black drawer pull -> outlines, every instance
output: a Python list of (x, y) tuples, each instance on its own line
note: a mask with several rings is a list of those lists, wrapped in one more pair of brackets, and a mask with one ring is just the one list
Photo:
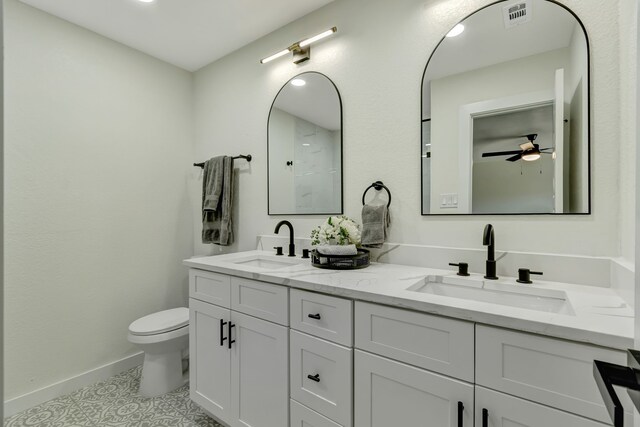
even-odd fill
[(228, 348), (230, 349), (232, 348), (232, 344), (236, 342), (236, 341), (231, 338), (232, 336), (232, 327), (233, 329), (236, 325), (229, 321), (228, 326), (228, 337), (229, 339), (228, 344)]
[(220, 319), (220, 346), (224, 346), (224, 341), (228, 338), (224, 337), (224, 326), (228, 323), (222, 319)]
[(314, 374), (316, 375), (307, 375), (307, 378), (315, 382), (320, 382), (320, 378), (319, 374)]
[(321, 319), (321, 315), (319, 313), (317, 314), (308, 314), (308, 317), (314, 319), (319, 320)]
[(483, 408), (482, 411), (482, 427), (488, 427), (488, 410), (485, 408)]
[(463, 416), (464, 406), (462, 402), (460, 400), (458, 403), (458, 427), (463, 427)]

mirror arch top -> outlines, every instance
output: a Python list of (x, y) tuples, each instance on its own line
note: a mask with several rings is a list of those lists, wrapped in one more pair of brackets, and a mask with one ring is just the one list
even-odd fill
[(267, 131), (268, 173), (267, 181), (268, 193), (268, 215), (331, 215), (343, 213), (342, 106), (341, 96), (334, 82), (321, 72), (309, 71), (297, 75), (288, 80), (277, 93), (269, 111)]

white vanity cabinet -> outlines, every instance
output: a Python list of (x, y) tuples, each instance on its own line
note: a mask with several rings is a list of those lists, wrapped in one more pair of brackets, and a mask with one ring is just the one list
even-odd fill
[[(289, 424), (289, 412), (288, 373), (289, 369), (288, 348), (288, 328), (286, 324), (276, 324), (273, 320), (287, 322), (287, 288), (198, 270), (190, 270), (190, 382), (190, 392), (192, 400), (216, 417), (233, 427), (283, 427)], [(269, 321), (254, 316), (264, 315)], [(278, 307), (284, 307), (284, 316), (282, 310), (274, 310)]]

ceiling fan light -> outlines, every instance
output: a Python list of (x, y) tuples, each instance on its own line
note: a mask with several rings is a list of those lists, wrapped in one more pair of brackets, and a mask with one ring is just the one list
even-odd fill
[(521, 158), (525, 161), (534, 161), (538, 160), (541, 156), (542, 155), (538, 152), (537, 152), (533, 151), (535, 152), (525, 153), (527, 154), (522, 154)]

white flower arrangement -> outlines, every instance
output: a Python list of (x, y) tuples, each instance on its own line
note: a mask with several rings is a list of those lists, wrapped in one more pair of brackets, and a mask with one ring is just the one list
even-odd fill
[(337, 245), (342, 246), (351, 245), (358, 246), (361, 242), (361, 234), (359, 225), (352, 219), (343, 215), (329, 217), (324, 223), (312, 230), (311, 235), (311, 244), (314, 246), (330, 246)]

